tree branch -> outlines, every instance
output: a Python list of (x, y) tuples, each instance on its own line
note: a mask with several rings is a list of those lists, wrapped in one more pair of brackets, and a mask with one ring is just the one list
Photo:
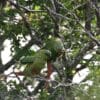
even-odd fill
[(4, 72), (6, 70), (17, 62), (20, 58), (21, 57), (22, 57), (29, 48), (34, 44), (41, 44), (41, 40), (39, 40), (39, 38), (34, 36), (34, 38), (33, 38), (29, 41), (27, 45), (26, 45), (16, 54), (14, 56), (7, 64), (0, 66), (0, 74)]
[(99, 1), (97, 0), (92, 0), (92, 4), (95, 10), (96, 17), (97, 21), (97, 35), (99, 35), (100, 33), (100, 7), (97, 5), (99, 5)]
[(93, 58), (95, 56), (92, 57), (88, 60), (85, 61), (87, 62), (83, 64), (82, 63), (80, 67), (75, 69), (76, 71), (76, 73), (85, 68), (86, 68)]
[(87, 45), (83, 47), (72, 61), (70, 64), (70, 67), (76, 67), (80, 62), (83, 58), (83, 56), (86, 54), (87, 50), (88, 52), (91, 48), (92, 50), (95, 45), (95, 43), (91, 41), (90, 42), (86, 44)]
[[(21, 13), (22, 12), (20, 12), (21, 15), (23, 19), (25, 25), (28, 30), (30, 35), (31, 35), (32, 38), (31, 39), (28, 43), (27, 45), (26, 45), (16, 54), (14, 56), (7, 64), (3, 65), (0, 66), (0, 73), (2, 73), (10, 67), (16, 63), (16, 60), (17, 62), (20, 58), (20, 57), (24, 55), (24, 54), (28, 49), (29, 48), (34, 44), (36, 44), (40, 45), (41, 43), (41, 38), (40, 37), (42, 36), (37, 36), (37, 33), (39, 33), (34, 30), (34, 33), (36, 33), (36, 37), (35, 34), (33, 37), (32, 35), (32, 31), (33, 31), (29, 23), (26, 19), (24, 15), (22, 14)], [(9, 1), (10, 3), (16, 7), (16, 9), (19, 9), (17, 10), (22, 11), (20, 9), (18, 4), (16, 4), (10, 0)]]
[(28, 13), (32, 12), (30, 13), (34, 13), (37, 12), (35, 13), (39, 12), (41, 13), (42, 12), (46, 12), (46, 10), (32, 10), (21, 5), (13, 2), (13, 0), (9, 0), (7, 1), (11, 3), (10, 4), (18, 7), (22, 9), (27, 13), (28, 11)]

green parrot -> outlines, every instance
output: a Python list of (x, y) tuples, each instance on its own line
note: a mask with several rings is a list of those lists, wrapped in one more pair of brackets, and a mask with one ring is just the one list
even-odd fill
[(51, 51), (51, 55), (52, 55), (47, 67), (48, 71), (48, 76), (46, 77), (50, 78), (50, 74), (51, 75), (53, 71), (52, 62), (56, 60), (58, 56), (59, 57), (60, 56), (65, 52), (63, 43), (61, 39), (59, 38), (53, 37), (51, 37), (47, 39), (45, 43), (44, 48), (50, 51)]
[(28, 56), (24, 58), (23, 58), (20, 60), (21, 64), (27, 64), (27, 65), (24, 70), (23, 72), (16, 72), (16, 75), (20, 75), (31, 76), (38, 75), (40, 72), (43, 67), (44, 69), (45, 64), (48, 63), (51, 57), (51, 52), (48, 50), (43, 49), (38, 51), (33, 55), (35, 56)]
[(46, 49), (50, 51), (51, 51), (52, 56), (51, 58), (54, 62), (58, 56), (59, 57), (61, 54), (65, 53), (64, 52), (64, 46), (62, 40), (59, 38), (52, 37), (48, 39), (47, 39), (46, 43), (44, 47)]

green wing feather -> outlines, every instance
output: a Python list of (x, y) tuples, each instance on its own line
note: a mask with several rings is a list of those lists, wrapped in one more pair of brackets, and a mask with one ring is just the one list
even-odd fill
[(21, 57), (20, 63), (23, 64), (33, 63), (35, 57), (33, 56), (27, 56), (22, 58)]
[(35, 56), (28, 56), (22, 59), (21, 62), (23, 64), (27, 64), (26, 69), (25, 67), (24, 73), (27, 75), (39, 74), (40, 70), (44, 67), (46, 63), (49, 59), (50, 55), (51, 57), (51, 52), (48, 50), (43, 50), (45, 49), (41, 50), (40, 50), (33, 55)]

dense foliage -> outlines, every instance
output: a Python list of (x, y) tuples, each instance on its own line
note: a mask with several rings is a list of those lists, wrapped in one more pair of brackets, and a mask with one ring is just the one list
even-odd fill
[[(0, 75), (0, 100), (52, 100), (99, 100), (100, 98), (100, 77), (99, 79), (100, 71), (100, 15), (100, 0), (0, 0)], [(45, 75), (41, 75), (30, 77), (26, 77), (26, 76), (22, 79), (14, 74), (16, 69), (21, 70), (26, 66), (20, 63), (20, 59), (27, 56), (34, 56), (38, 49), (43, 49), (47, 41), (50, 37), (62, 39), (63, 43), (65, 52), (59, 56), (56, 56), (54, 60), (52, 60), (53, 69), (57, 76), (53, 76), (54, 80), (50, 79), (48, 89), (45, 88), (45, 82), (48, 81), (45, 77)], [(11, 55), (11, 59), (5, 64), (3, 64), (3, 60), (2, 53), (6, 47), (4, 45), (5, 40), (9, 40), (11, 44), (10, 47)], [(80, 71), (87, 68), (89, 69), (89, 73), (87, 77), (86, 77), (78, 84), (73, 82), (73, 79), (76, 74), (79, 74)], [(4, 75), (5, 71), (9, 70), (10, 67), (13, 71), (6, 75)], [(8, 82), (9, 77), (12, 79)], [(31, 92), (29, 87), (32, 87)], [(14, 80), (16, 77), (17, 81)], [(51, 47), (53, 44), (51, 42)], [(55, 52), (56, 54), (56, 49)]]

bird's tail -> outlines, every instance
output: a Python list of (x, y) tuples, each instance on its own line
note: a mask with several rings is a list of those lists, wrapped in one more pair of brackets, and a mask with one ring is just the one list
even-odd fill
[(47, 77), (49, 80), (51, 73), (52, 75), (53, 70), (52, 63), (51, 62), (47, 62), (47, 71), (48, 69), (47, 73)]
[[(47, 80), (51, 78), (50, 77), (53, 71), (52, 63), (51, 62), (47, 62), (47, 78), (46, 76)], [(49, 84), (48, 80), (45, 84), (45, 88), (48, 89), (49, 88)]]

